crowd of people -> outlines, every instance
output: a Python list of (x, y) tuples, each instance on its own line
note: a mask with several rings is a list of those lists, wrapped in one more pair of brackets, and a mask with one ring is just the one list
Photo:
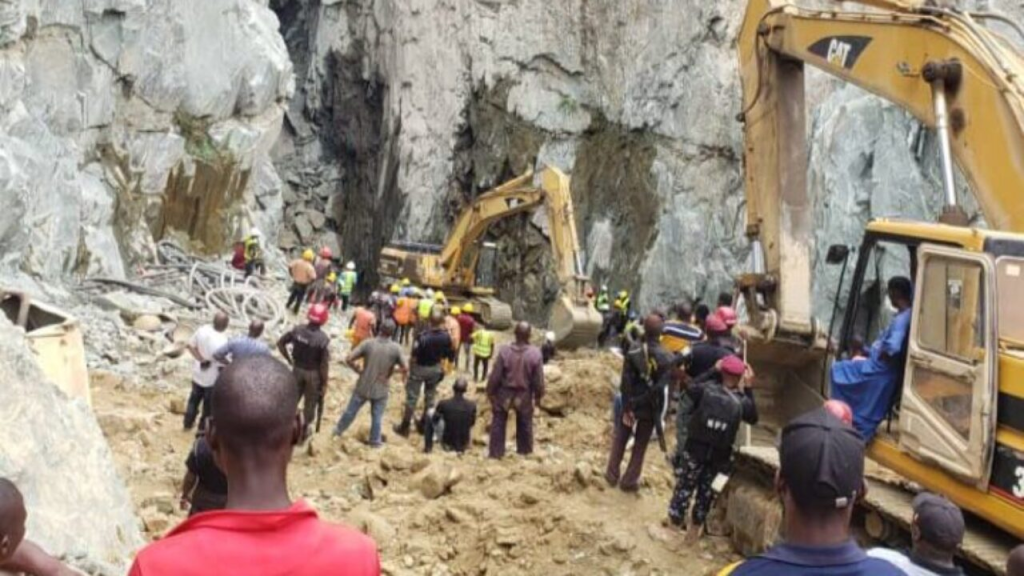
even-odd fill
[[(400, 375), (406, 389), (401, 419), (391, 430), (402, 437), (421, 433), (426, 453), (439, 443), (444, 451), (464, 452), (470, 448), (479, 408), (467, 395), (471, 381), (486, 381), (485, 396), (491, 408), (486, 455), (497, 460), (505, 456), (508, 420), (514, 416), (516, 453), (526, 456), (534, 450), (533, 419), (545, 393), (544, 365), (556, 356), (553, 333), (545, 333), (542, 346), (534, 346), (530, 323), (516, 323), (513, 342), (497, 348), (494, 335), (475, 314), (472, 304), (452, 305), (441, 291), (420, 290), (406, 279), (380, 288), (349, 312), (359, 277), (352, 262), (337, 271), (329, 249), (307, 250), (288, 266), (292, 280), (287, 305), (294, 315), (307, 305), (306, 320), (284, 333), (275, 344), (283, 363), (263, 339), (263, 324), (253, 321), (245, 335), (228, 338), (229, 318), (221, 313), (196, 330), (187, 348), (195, 361), (182, 427), (199, 430), (186, 460), (180, 503), (190, 518), (137, 554), (130, 575), (207, 574), (210, 566), (231, 566), (239, 574), (331, 574), (380, 574), (380, 561), (374, 541), (362, 534), (321, 520), (308, 504), (290, 499), (286, 475), (293, 450), (320, 430), (335, 345), (325, 327), (338, 309), (351, 347), (342, 362), (357, 375), (355, 386), (331, 432), (335, 438), (345, 435), (366, 403), (370, 405), (370, 447), (385, 446), (384, 421), (393, 376)], [(612, 437), (605, 477), (609, 485), (630, 493), (640, 489), (646, 452), (653, 438), (668, 453), (664, 422), (674, 408), (676, 436), (670, 456), (676, 484), (667, 505), (665, 525), (682, 533), (689, 542), (700, 538), (715, 501), (733, 471), (735, 442), (743, 424), (756, 425), (755, 374), (747, 363), (731, 295), (721, 294), (714, 308), (684, 302), (637, 318), (626, 290), (612, 300), (606, 285), (591, 300), (605, 318), (599, 344), (614, 344), (622, 357), (621, 384), (612, 404)], [(827, 574), (864, 575), (962, 575), (954, 560), (965, 531), (961, 510), (941, 496), (923, 492), (913, 500), (912, 547), (906, 551), (860, 548), (851, 533), (852, 510), (865, 493), (864, 458), (882, 399), (861, 402), (858, 395), (842, 390), (868, 378), (889, 387), (889, 357), (898, 356), (906, 325), (900, 313), (867, 354), (832, 367), (840, 389), (836, 399), (789, 422), (781, 432), (776, 489), (784, 510), (783, 541), (762, 554), (722, 569), (722, 575)], [(0, 569), (46, 575), (75, 573), (23, 537), (26, 512), (16, 486), (0, 478)], [(889, 294), (898, 312), (909, 308), (910, 291), (898, 280), (889, 284)], [(1009, 557), (1008, 575), (1024, 576), (1023, 547)], [(448, 375), (454, 376), (451, 395), (437, 403), (439, 387)]]

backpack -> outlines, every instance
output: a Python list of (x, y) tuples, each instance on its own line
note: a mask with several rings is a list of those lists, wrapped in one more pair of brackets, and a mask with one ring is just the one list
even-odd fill
[(739, 393), (718, 384), (710, 384), (705, 387), (690, 423), (690, 438), (704, 443), (716, 448), (728, 448), (733, 444), (742, 419), (743, 410), (741, 397)]

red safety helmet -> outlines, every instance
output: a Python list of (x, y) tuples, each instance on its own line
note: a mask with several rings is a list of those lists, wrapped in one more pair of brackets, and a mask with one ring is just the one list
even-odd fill
[(331, 259), (333, 255), (332, 250), (328, 247), (325, 246), (321, 249), (320, 254), (321, 258), (327, 259)]
[(738, 317), (736, 312), (732, 307), (722, 306), (717, 309), (716, 313), (719, 317), (726, 325), (729, 329), (733, 327), (738, 323)]
[(329, 313), (327, 305), (323, 304), (316, 304), (311, 306), (308, 312), (307, 316), (310, 322), (315, 324), (322, 325), (326, 324), (329, 317)]
[(713, 314), (707, 318), (705, 325), (706, 331), (711, 335), (720, 334), (724, 334), (728, 332), (728, 327), (718, 314)]
[(846, 403), (839, 400), (831, 399), (824, 402), (824, 408), (834, 416), (848, 425), (852, 427), (853, 419), (852, 408)]

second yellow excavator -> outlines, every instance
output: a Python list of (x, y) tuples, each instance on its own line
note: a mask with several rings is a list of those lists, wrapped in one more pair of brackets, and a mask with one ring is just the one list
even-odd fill
[(556, 344), (564, 348), (575, 348), (596, 342), (603, 320), (588, 299), (589, 281), (583, 272), (582, 256), (577, 233), (568, 176), (555, 168), (547, 167), (536, 176), (540, 186), (534, 186), (535, 174), (530, 171), (479, 196), (460, 214), (442, 246), (418, 244), (395, 244), (385, 247), (381, 252), (379, 272), (382, 277), (394, 279), (407, 278), (419, 286), (443, 291), (452, 302), (472, 302), (484, 323), (493, 328), (504, 329), (511, 326), (512, 314), (510, 306), (495, 296), (497, 246), (484, 240), (488, 228), (499, 220), (543, 207), (546, 211), (549, 237), (559, 284), (558, 297), (552, 308), (549, 327), (555, 334)]
[[(862, 0), (869, 8), (858, 11), (806, 9), (788, 0), (750, 0), (739, 38), (740, 70), (744, 95), (745, 161), (748, 235), (754, 250), (754, 271), (737, 279), (750, 319), (750, 361), (764, 378), (759, 398), (776, 425), (828, 396), (828, 368), (859, 334), (870, 341), (884, 323), (884, 285), (893, 276), (912, 278), (914, 289), (910, 331), (902, 353), (888, 360), (899, 375), (885, 424), (867, 448), (871, 458), (925, 489), (942, 493), (964, 509), (1017, 538), (1024, 538), (1024, 315), (1018, 299), (1024, 287), (1024, 58), (1008, 40), (979, 23), (999, 15), (948, 10), (912, 0)], [(811, 315), (814, 204), (808, 194), (804, 65), (810, 65), (897, 104), (936, 134), (940, 156), (945, 206), (938, 223), (891, 219), (870, 221), (860, 247), (832, 246), (827, 260), (844, 264), (855, 253), (852, 281), (836, 294), (848, 294), (839, 331), (828, 330)], [(958, 200), (954, 179), (954, 161), (971, 188), (989, 228), (970, 227)], [(876, 502), (876, 534), (888, 522), (909, 522), (906, 508)], [(964, 543), (965, 556), (986, 568), (1002, 570), (984, 545), (970, 539)], [(836, 346), (826, 344), (838, 333)]]

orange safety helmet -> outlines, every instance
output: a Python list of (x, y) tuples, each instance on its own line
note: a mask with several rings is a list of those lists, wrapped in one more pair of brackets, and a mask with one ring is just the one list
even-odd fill
[(329, 313), (327, 305), (323, 304), (316, 304), (311, 306), (308, 312), (307, 317), (312, 324), (322, 325), (326, 324), (329, 318)]

